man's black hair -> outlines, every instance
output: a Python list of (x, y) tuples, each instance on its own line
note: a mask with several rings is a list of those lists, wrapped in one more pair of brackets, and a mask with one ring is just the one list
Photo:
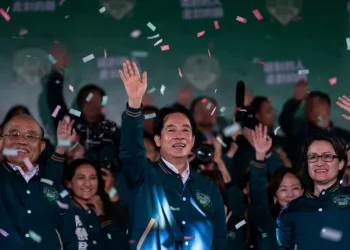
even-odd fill
[(200, 96), (196, 98), (191, 102), (190, 109), (189, 109), (192, 114), (194, 113), (194, 110), (197, 104), (203, 100), (206, 99), (210, 102), (215, 106), (217, 106), (217, 102), (214, 98), (206, 96)]
[(256, 96), (253, 100), (250, 105), (252, 109), (252, 110), (254, 113), (255, 114), (259, 112), (260, 112), (261, 107), (263, 103), (269, 101), (267, 97), (260, 96)]
[(101, 96), (102, 97), (106, 95), (105, 91), (100, 87), (94, 84), (89, 84), (80, 89), (77, 98), (77, 103), (79, 108), (81, 108), (81, 105), (85, 102), (86, 96), (87, 95), (92, 91), (98, 91)]
[(325, 102), (330, 106), (331, 106), (331, 101), (330, 96), (326, 93), (319, 91), (311, 91), (307, 96), (306, 102), (307, 101), (311, 101), (311, 100), (316, 98), (321, 100)]
[(145, 114), (157, 113), (159, 110), (157, 107), (150, 105), (145, 105), (147, 106), (143, 106), (142, 109), (142, 113)]
[(157, 115), (153, 122), (153, 131), (154, 135), (156, 135), (160, 136), (164, 125), (164, 121), (165, 117), (171, 114), (176, 113), (180, 113), (184, 115), (189, 119), (192, 130), (193, 135), (194, 134), (196, 130), (196, 125), (193, 117), (187, 108), (183, 106), (179, 105), (175, 105), (171, 107), (167, 107), (160, 109), (157, 113)]

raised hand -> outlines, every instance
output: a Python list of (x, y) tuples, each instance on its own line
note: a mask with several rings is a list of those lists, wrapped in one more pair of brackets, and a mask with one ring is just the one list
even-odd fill
[(264, 160), (266, 156), (267, 152), (268, 152), (272, 145), (272, 140), (267, 134), (267, 127), (262, 125), (263, 124), (259, 124), (252, 132), (252, 138), (253, 146), (256, 152), (256, 156), (257, 160)]
[(57, 129), (57, 140), (58, 144), (56, 148), (56, 153), (60, 153), (61, 154), (66, 153), (76, 140), (77, 139), (77, 135), (75, 129), (73, 128), (74, 120), (70, 120), (69, 116), (65, 116), (63, 120), (59, 121)]
[(298, 101), (301, 101), (305, 99), (308, 93), (307, 92), (308, 85), (307, 81), (303, 80), (301, 80), (297, 82), (294, 87), (294, 99)]
[(123, 71), (119, 69), (119, 73), (122, 80), (124, 84), (128, 97), (128, 103), (131, 108), (140, 108), (141, 104), (142, 104), (142, 100), (147, 88), (147, 74), (145, 71), (142, 75), (141, 79), (140, 74), (137, 66), (135, 62), (133, 62), (131, 66), (131, 64), (129, 60), (127, 60), (127, 61), (123, 63)]
[(187, 85), (182, 86), (179, 90), (177, 94), (177, 103), (182, 105), (185, 106), (189, 105), (191, 102), (193, 98), (192, 93), (192, 89), (190, 85), (189, 84), (185, 84)]
[[(336, 103), (337, 105), (348, 113), (350, 113), (350, 98), (346, 96), (340, 96), (342, 97), (338, 97), (338, 101)], [(350, 120), (350, 115), (343, 114), (342, 116), (347, 120)]]
[(96, 216), (100, 216), (104, 215), (104, 210), (103, 203), (99, 195), (94, 195), (94, 196), (90, 198), (87, 202), (87, 205), (92, 208), (96, 215)]
[(70, 59), (68, 55), (66, 50), (66, 46), (64, 45), (59, 44), (55, 43), (51, 48), (50, 51), (51, 55), (55, 58), (56, 62), (53, 66), (54, 70), (60, 70), (68, 66)]

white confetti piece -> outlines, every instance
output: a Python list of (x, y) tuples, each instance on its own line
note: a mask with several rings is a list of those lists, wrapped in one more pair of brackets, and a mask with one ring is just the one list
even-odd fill
[(107, 58), (107, 52), (105, 48), (104, 51), (104, 58)]
[(278, 126), (274, 131), (274, 134), (277, 135), (278, 131), (281, 127), (282, 126)]
[(131, 32), (130, 35), (131, 37), (136, 39), (137, 38), (141, 35), (141, 31), (139, 30), (135, 30)]
[(0, 234), (4, 236), (5, 237), (7, 237), (9, 235), (5, 230), (1, 229), (0, 230)]
[(61, 108), (61, 106), (59, 105), (57, 105), (53, 113), (52, 112), (52, 117), (56, 118), (56, 117), (58, 113)]
[(27, 35), (28, 34), (28, 30), (23, 28), (21, 29), (20, 30), (19, 35), (22, 36)]
[(68, 150), (70, 151), (74, 149), (79, 145), (79, 141), (78, 141)]
[(69, 90), (73, 92), (74, 92), (74, 87), (71, 85), (69, 85)]
[(211, 57), (211, 53), (209, 49), (208, 48), (208, 53), (209, 57)]
[(156, 27), (150, 22), (148, 22), (147, 25), (152, 31), (155, 31), (156, 29)]
[(71, 142), (68, 140), (59, 140), (58, 143), (59, 146), (68, 147), (70, 146)]
[(110, 199), (111, 199), (118, 193), (116, 188), (112, 187), (109, 191), (108, 194)]
[(163, 85), (162, 84), (160, 91), (161, 94), (164, 95), (164, 92), (166, 87)]
[(53, 185), (53, 181), (45, 178), (41, 178), (40, 181), (40, 182), (45, 183), (51, 186)]
[(162, 47), (161, 45), (161, 50), (164, 51), (170, 50), (170, 46), (168, 45), (163, 45)]
[(68, 196), (69, 194), (70, 193), (66, 190), (62, 190), (64, 191), (60, 192), (60, 194), (59, 194), (61, 198), (64, 198)]
[(219, 136), (217, 136), (216, 139), (225, 149), (227, 146)]
[(69, 209), (69, 205), (65, 203), (61, 202), (58, 200), (56, 202), (59, 207), (63, 209)]
[(18, 154), (18, 153), (17, 149), (12, 149), (4, 148), (2, 152), (3, 155), (6, 156), (4, 155), (9, 156), (17, 156)]
[(205, 30), (197, 33), (197, 37), (200, 37), (204, 35), (205, 34)]
[(147, 119), (152, 119), (156, 117), (156, 114), (154, 113), (150, 113), (152, 114), (145, 114), (144, 117), (147, 121)]
[(111, 234), (108, 233), (107, 235), (108, 239), (110, 239), (111, 241), (112, 237)]
[(161, 35), (157, 34), (156, 35), (149, 37), (146, 38), (148, 39), (154, 39), (159, 37)]
[(84, 63), (88, 62), (94, 59), (95, 58), (93, 54), (91, 54), (87, 56), (82, 59)]
[(178, 68), (179, 75), (182, 79), (183, 76), (182, 72), (180, 68)]
[(243, 220), (241, 221), (235, 225), (235, 228), (238, 229), (247, 223), (245, 222), (247, 221)]
[(305, 75), (309, 74), (309, 70), (308, 69), (304, 69), (302, 70), (298, 70), (298, 75)]
[(245, 23), (247, 22), (247, 19), (243, 18), (239, 16), (238, 17), (237, 15), (236, 20), (240, 22)]
[(252, 11), (254, 15), (257, 19), (258, 21), (259, 19), (259, 21), (263, 19), (263, 17), (259, 11), (258, 9), (255, 9)]
[(337, 82), (337, 78), (335, 77), (331, 78), (329, 80), (330, 85), (335, 85)]
[(219, 23), (216, 19), (214, 22), (214, 26), (216, 30), (219, 29), (220, 29)]
[(211, 102), (208, 102), (208, 103), (206, 107), (207, 110), (210, 110), (213, 105)]
[(326, 227), (322, 229), (320, 233), (320, 237), (327, 240), (331, 241), (338, 242), (342, 239), (343, 233), (343, 232), (338, 230)]
[(56, 84), (60, 84), (60, 80), (56, 80), (55, 84), (56, 82)]
[(1, 8), (0, 9), (0, 13), (7, 22), (10, 21), (11, 18), (10, 17), (6, 11)]
[(149, 94), (150, 94), (155, 92), (156, 90), (156, 88), (154, 87), (147, 92)]
[(47, 56), (50, 61), (52, 64), (56, 64), (57, 62), (55, 58), (50, 54)]
[(30, 171), (34, 168), (32, 163), (29, 159), (28, 157), (24, 158), (23, 161), (24, 163), (28, 169), (28, 171)]
[(70, 109), (69, 113), (78, 117), (80, 117), (81, 113), (81, 112), (74, 109)]
[(101, 14), (105, 12), (107, 10), (105, 9), (107, 8), (103, 7), (99, 9), (99, 11)]
[(147, 58), (149, 55), (150, 54), (146, 51), (132, 51), (131, 53), (132, 57)]
[(225, 112), (226, 108), (227, 107), (222, 107), (221, 109), (220, 107), (220, 112)]
[(346, 38), (347, 48), (347, 50), (350, 50), (350, 38)]
[(108, 96), (103, 96), (101, 105), (104, 106), (107, 104), (108, 100)]
[(28, 233), (30, 238), (34, 241), (38, 243), (40, 243), (42, 239), (40, 235), (36, 234), (35, 232), (30, 230)]
[(226, 137), (230, 137), (236, 133), (241, 130), (241, 128), (240, 124), (236, 123), (234, 124), (233, 124), (224, 128), (223, 131), (224, 136)]
[(93, 93), (88, 93), (90, 94), (86, 97), (86, 101), (89, 102), (90, 102), (93, 96)]
[(154, 45), (155, 46), (160, 45), (158, 44), (162, 43), (163, 40), (161, 39), (157, 41)]

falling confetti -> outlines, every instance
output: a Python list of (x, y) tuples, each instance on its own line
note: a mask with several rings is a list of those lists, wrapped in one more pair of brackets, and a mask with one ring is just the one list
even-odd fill
[(162, 84), (160, 91), (161, 94), (164, 95), (164, 92), (166, 87), (163, 85)]
[(277, 135), (278, 130), (282, 127), (280, 126), (279, 126), (274, 130), (274, 134)]
[(196, 237), (194, 236), (184, 236), (184, 240), (188, 240), (193, 239)]
[(111, 234), (108, 233), (107, 235), (108, 239), (110, 239), (111, 241), (112, 237)]
[(163, 45), (165, 46), (161, 46), (161, 50), (164, 51), (170, 50), (170, 49), (169, 45)]
[(4, 236), (5, 237), (7, 237), (9, 235), (5, 230), (1, 229), (0, 230), (0, 234)]
[(60, 193), (61, 198), (64, 198), (68, 196), (69, 194), (70, 193), (66, 190), (64, 190), (61, 192)]
[(57, 105), (53, 113), (52, 112), (52, 117), (56, 118), (56, 117), (58, 113), (61, 108), (61, 106), (59, 105)]
[(94, 59), (95, 58), (93, 54), (91, 54), (87, 56), (82, 59), (85, 64), (87, 62)]
[(329, 80), (330, 85), (335, 85), (337, 82), (337, 78), (335, 77), (331, 78)]
[(209, 101), (206, 107), (207, 110), (210, 110), (213, 104), (210, 102)]
[(111, 199), (118, 193), (116, 188), (112, 187), (109, 191), (109, 193), (108, 194), (110, 199)]
[(101, 105), (104, 106), (106, 105), (108, 100), (108, 96), (103, 96)]
[(205, 34), (205, 30), (197, 33), (197, 37), (200, 37), (204, 35)]
[(219, 136), (217, 136), (216, 139), (225, 149), (227, 146)]
[(149, 94), (150, 94), (156, 91), (156, 87), (155, 89), (154, 87), (147, 92)]
[(60, 6), (62, 6), (65, 1), (66, 0), (62, 0), (57, 4)]
[(81, 112), (71, 108), (69, 112), (69, 113), (78, 117), (80, 117), (81, 113)]
[(65, 147), (69, 147), (71, 143), (69, 140), (59, 140), (58, 143), (59, 146)]
[(223, 131), (224, 136), (226, 137), (230, 137), (236, 133), (241, 130), (241, 128), (240, 124), (236, 123), (234, 124), (233, 124), (224, 128)]
[(132, 57), (145, 58), (147, 58), (149, 55), (150, 54), (146, 51), (132, 51), (131, 53)]
[(141, 35), (141, 31), (139, 30), (135, 30), (133, 31), (132, 31), (130, 35), (131, 37), (136, 39), (137, 38)]
[(10, 17), (6, 11), (4, 11), (1, 7), (0, 9), (0, 13), (7, 22), (10, 21), (11, 18)]
[(158, 34), (150, 37), (147, 37), (147, 39), (154, 39), (159, 37), (161, 35)]
[(260, 64), (264, 66), (268, 65), (264, 62), (263, 61), (259, 61), (258, 64)]
[(238, 17), (237, 15), (236, 20), (240, 22), (245, 23), (247, 22), (247, 19), (243, 18), (239, 16)]
[(298, 70), (298, 75), (305, 75), (309, 74), (309, 70), (308, 69), (304, 69), (302, 70)]
[(156, 29), (156, 27), (150, 22), (148, 22), (147, 26), (153, 31), (157, 30)]
[(327, 240), (331, 241), (338, 242), (342, 239), (343, 233), (343, 232), (338, 230), (326, 227), (327, 228), (323, 228), (320, 233), (320, 237)]
[(182, 79), (183, 76), (180, 68), (178, 68), (179, 75)]
[(73, 86), (69, 85), (69, 90), (73, 92), (74, 92), (74, 90)]
[(347, 50), (350, 50), (350, 38), (346, 38), (347, 48)]
[(243, 220), (241, 221), (235, 225), (235, 228), (238, 229), (247, 223), (245, 222), (247, 221)]
[(221, 109), (220, 107), (220, 112), (225, 112), (226, 108), (227, 107), (222, 107)]
[(88, 93), (90, 94), (86, 97), (86, 101), (89, 102), (90, 102), (93, 97), (93, 93)]
[(103, 7), (99, 9), (99, 11), (101, 14), (105, 12), (107, 10), (105, 9), (107, 8)]
[(211, 116), (214, 114), (217, 108), (216, 106), (215, 106), (211, 113)]
[(142, 245), (144, 241), (151, 229), (155, 222), (155, 219), (153, 218), (151, 218), (148, 224), (139, 241), (136, 247), (136, 249), (141, 249)]
[(157, 41), (154, 45), (155, 46), (160, 45), (158, 44), (162, 43), (163, 40), (161, 39)]
[(104, 51), (104, 58), (107, 58), (107, 52), (105, 48)]
[(45, 183), (51, 186), (53, 185), (53, 181), (48, 179), (42, 178), (41, 177), (40, 182)]
[(24, 164), (25, 164), (29, 171), (30, 171), (34, 168), (32, 163), (29, 159), (28, 157), (27, 157), (23, 159)]
[(220, 29), (219, 23), (216, 19), (214, 22), (214, 26), (216, 30), (219, 29)]
[(152, 114), (145, 114), (144, 116), (146, 120), (148, 119), (152, 119), (156, 117), (156, 114), (154, 113), (150, 113)]
[(56, 202), (59, 207), (63, 209), (68, 209), (69, 207), (69, 205), (58, 200), (56, 201), (58, 202)]
[(79, 145), (79, 141), (78, 141), (68, 150), (70, 151), (74, 149)]
[(252, 12), (257, 19), (258, 21), (259, 19), (259, 21), (263, 19), (263, 16), (261, 14), (258, 9), (254, 9)]
[(33, 231), (30, 230), (28, 233), (29, 233), (29, 237), (34, 241), (38, 243), (42, 242), (41, 241), (41, 236), (37, 234)]
[(209, 49), (208, 48), (208, 53), (209, 57), (211, 57), (211, 53)]
[(18, 153), (17, 149), (12, 149), (4, 148), (2, 152), (3, 155), (10, 156), (17, 156), (18, 154)]
[(50, 61), (52, 64), (56, 64), (57, 62), (55, 58), (50, 54), (47, 56)]
[(27, 35), (28, 34), (28, 30), (23, 28), (23, 29), (20, 30), (19, 35), (22, 36)]

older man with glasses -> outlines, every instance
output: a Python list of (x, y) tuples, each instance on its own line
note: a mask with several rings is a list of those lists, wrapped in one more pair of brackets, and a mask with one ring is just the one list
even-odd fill
[(43, 130), (37, 121), (29, 115), (18, 115), (5, 124), (0, 139), (0, 148), (4, 156), (4, 161), (0, 166), (0, 249), (33, 250), (45, 250), (78, 249), (77, 240), (75, 233), (75, 224), (73, 212), (65, 202), (63, 192), (60, 194), (64, 155), (75, 136), (75, 131), (71, 129), (74, 121), (62, 120), (57, 131), (60, 144), (56, 147), (56, 151), (44, 166), (39, 166), (36, 162), (41, 152), (45, 149), (44, 134)]

